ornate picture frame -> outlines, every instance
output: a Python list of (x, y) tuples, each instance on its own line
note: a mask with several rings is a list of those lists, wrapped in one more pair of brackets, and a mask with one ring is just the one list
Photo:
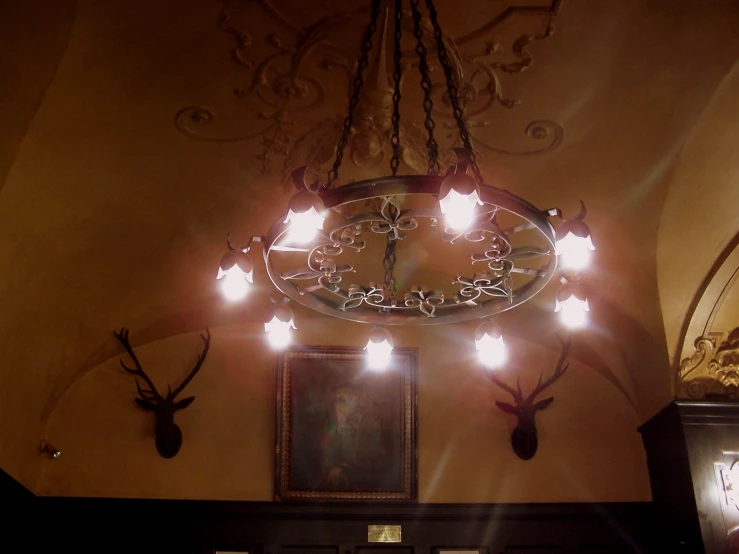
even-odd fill
[(282, 353), (279, 357), (276, 420), (276, 463), (274, 496), (276, 501), (348, 501), (417, 502), (417, 350), (413, 348), (397, 348), (393, 350), (390, 366), (381, 372), (366, 367), (366, 352), (360, 348), (334, 347), (294, 347)]

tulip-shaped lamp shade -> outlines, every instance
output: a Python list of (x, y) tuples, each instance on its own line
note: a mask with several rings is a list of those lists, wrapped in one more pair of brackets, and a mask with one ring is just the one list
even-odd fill
[(380, 370), (387, 368), (390, 361), (391, 355), (393, 348), (393, 338), (389, 331), (382, 327), (375, 327), (371, 333), (367, 344), (365, 348), (367, 352), (367, 360), (368, 364), (371, 369)]
[(250, 256), (241, 250), (236, 249), (229, 252), (222, 258), (216, 279), (221, 281), (221, 289), (224, 295), (228, 300), (235, 301), (244, 298), (248, 291), (249, 283), (253, 283), (253, 262)]
[(270, 307), (265, 314), (265, 330), (269, 342), (272, 347), (278, 349), (285, 348), (291, 341), (291, 329), (296, 329), (293, 312), (286, 304), (277, 304)]
[(562, 323), (569, 328), (578, 328), (584, 326), (587, 322), (587, 312), (589, 312), (588, 302), (585, 293), (580, 285), (575, 283), (567, 283), (561, 287), (557, 293), (555, 312), (559, 312)]
[(287, 237), (287, 241), (302, 244), (309, 243), (315, 236), (317, 231), (322, 229), (325, 218), (324, 215), (325, 207), (323, 202), (319, 195), (314, 193), (307, 189), (304, 189), (292, 196), (288, 203), (288, 213), (283, 223), (290, 225)]
[(442, 183), (439, 192), (439, 207), (441, 212), (445, 217), (445, 222), (447, 226), (455, 230), (464, 230), (474, 221), (474, 212), (477, 204), (481, 204), (479, 186), (473, 177), (463, 173), (448, 175)]
[(583, 221), (576, 219), (572, 219), (564, 222), (557, 230), (556, 234), (555, 253), (559, 258), (564, 269), (578, 270), (583, 269), (589, 264), (591, 256), (591, 251), (595, 250), (592, 240), (589, 228)]
[(475, 336), (475, 344), (479, 359), (488, 368), (498, 368), (505, 364), (507, 357), (507, 350), (503, 340), (501, 330), (494, 322), (489, 320), (482, 323), (478, 326)]

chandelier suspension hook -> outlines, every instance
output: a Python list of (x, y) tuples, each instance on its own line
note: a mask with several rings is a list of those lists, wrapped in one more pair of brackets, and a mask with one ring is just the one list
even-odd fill
[(229, 251), (233, 251), (238, 249), (236, 248), (232, 245), (230, 232), (228, 232), (227, 235), (227, 244)]
[(250, 251), (252, 243), (257, 242), (264, 242), (264, 236), (256, 235), (252, 236), (249, 241), (247, 245), (243, 247), (234, 247), (231, 241), (231, 237), (230, 232), (227, 232), (227, 246), (230, 251), (235, 251), (237, 250), (246, 253)]
[(579, 199), (580, 206), (580, 210), (578, 214), (574, 219), (578, 221), (583, 221), (585, 217), (587, 214), (587, 210), (583, 201)]
[[(587, 214), (587, 210), (585, 205), (583, 201), (579, 199), (580, 209), (577, 215), (569, 221), (583, 221)], [(557, 217), (560, 219), (565, 220), (562, 210), (559, 208), (551, 208), (543, 211), (549, 217)]]
[(307, 171), (310, 168), (307, 166), (303, 166), (298, 168), (291, 172), (291, 178), (296, 189), (300, 192), (304, 190), (311, 190), (306, 181)]

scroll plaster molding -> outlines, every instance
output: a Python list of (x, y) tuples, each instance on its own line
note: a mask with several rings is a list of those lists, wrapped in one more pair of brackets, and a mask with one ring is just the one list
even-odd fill
[[(297, 166), (309, 165), (315, 171), (322, 171), (332, 157), (341, 132), (341, 115), (325, 117), (326, 108), (336, 104), (343, 111), (355, 66), (355, 53), (335, 44), (339, 31), (366, 9), (357, 9), (327, 16), (305, 29), (296, 25), (269, 0), (231, 0), (224, 3), (219, 18), (219, 28), (233, 38), (232, 58), (249, 76), (248, 85), (234, 89), (235, 98), (250, 102), (250, 113), (258, 113), (258, 121), (243, 124), (251, 131), (241, 135), (220, 135), (210, 130), (217, 128), (215, 111), (205, 106), (187, 106), (177, 112), (174, 125), (185, 135), (203, 140), (232, 143), (260, 139), (260, 150), (255, 156), (261, 163), (261, 173), (272, 174), (277, 158), (282, 158), (281, 174), (285, 180)], [(521, 103), (503, 93), (503, 77), (520, 74), (533, 64), (530, 44), (550, 38), (562, 0), (553, 0), (547, 5), (535, 4), (508, 6), (475, 29), (456, 39), (445, 37), (448, 51), (454, 65), (473, 143), (481, 151), (506, 155), (525, 156), (551, 152), (563, 142), (564, 130), (557, 122), (537, 118), (525, 126), (525, 136), (539, 145), (520, 150), (499, 146), (489, 131), (492, 107), (514, 109)], [(392, 107), (392, 88), (388, 85), (384, 43), (366, 81), (364, 107), (356, 118), (348, 148), (348, 157), (355, 166), (361, 168), (378, 166), (389, 155)], [(404, 147), (400, 159), (412, 170), (424, 172), (427, 166), (424, 131), (409, 122), (400, 128)], [(259, 41), (261, 52), (256, 48), (253, 29), (242, 29), (234, 20), (234, 13), (248, 5), (252, 10), (255, 4), (289, 36), (271, 33)], [(433, 89), (437, 117), (444, 128), (451, 130), (451, 109), (440, 84)], [(513, 16), (521, 16), (531, 30), (519, 35), (505, 46), (501, 26)], [(455, 134), (450, 132), (446, 137), (448, 144), (442, 144), (442, 160), (451, 160)], [(433, 42), (433, 32), (425, 21), (424, 39)], [(409, 35), (413, 23), (407, 15), (404, 25)], [(436, 49), (429, 43), (429, 54), (433, 56)], [(337, 72), (342, 84), (335, 86)], [(264, 53), (262, 41), (269, 51)]]
[(677, 377), (676, 390), (678, 398), (697, 399), (703, 399), (709, 397), (715, 397), (730, 400), (739, 400), (739, 326), (727, 334), (713, 332), (697, 338), (694, 344), (695, 352), (689, 357), (685, 358), (681, 361)]

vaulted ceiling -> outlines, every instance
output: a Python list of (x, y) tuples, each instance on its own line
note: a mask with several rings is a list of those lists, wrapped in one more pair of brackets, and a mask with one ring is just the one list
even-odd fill
[[(5, 54), (0, 61), (0, 183), (0, 418), (7, 423), (0, 432), (0, 465), (29, 482), (33, 476), (32, 452), (59, 397), (81, 375), (117, 352), (110, 330), (125, 325), (136, 329), (138, 344), (198, 329), (261, 319), (265, 299), (243, 308), (226, 307), (217, 296), (213, 280), (227, 231), (244, 238), (263, 232), (282, 212), (288, 193), (284, 176), (300, 164), (326, 169), (347, 97), (348, 78), (366, 16), (366, 2), (276, 0), (103, 2), (48, 0), (41, 11), (21, 1), (6, 3), (0, 25)], [(588, 279), (593, 325), (579, 340), (574, 355), (615, 383), (645, 419), (672, 398), (673, 364), (690, 300), (712, 263), (737, 231), (736, 211), (711, 217), (723, 197), (710, 191), (717, 179), (728, 192), (735, 185), (739, 162), (727, 151), (704, 173), (701, 160), (717, 148), (693, 146), (691, 157), (683, 155), (684, 145), (737, 136), (736, 73), (729, 73), (739, 54), (739, 4), (733, 2), (609, 0), (480, 0), (461, 2), (438, 0), (438, 8), (459, 70), (469, 84), (464, 91), (481, 169), (487, 180), (524, 197), (543, 209), (556, 205), (573, 216), (583, 198), (597, 249)], [(376, 63), (367, 83), (375, 88), (363, 120), (367, 125), (343, 169), (343, 180), (374, 175), (386, 169), (387, 153), (383, 148), (385, 78)], [(503, 319), (508, 332), (536, 341), (552, 324), (553, 289)], [(403, 84), (409, 117), (402, 171), (417, 169), (420, 120), (411, 100), (420, 98), (417, 77), (409, 70)], [(711, 226), (712, 247), (698, 266), (681, 261), (687, 252), (700, 251), (702, 226)], [(691, 189), (701, 179), (701, 224), (684, 237), (692, 212)], [(442, 95), (435, 91), (441, 129), (447, 121)], [(430, 257), (429, 274), (441, 271), (446, 260)], [(449, 152), (453, 140), (442, 133), (442, 151)], [(261, 290), (268, 291), (265, 272), (257, 270)]]

